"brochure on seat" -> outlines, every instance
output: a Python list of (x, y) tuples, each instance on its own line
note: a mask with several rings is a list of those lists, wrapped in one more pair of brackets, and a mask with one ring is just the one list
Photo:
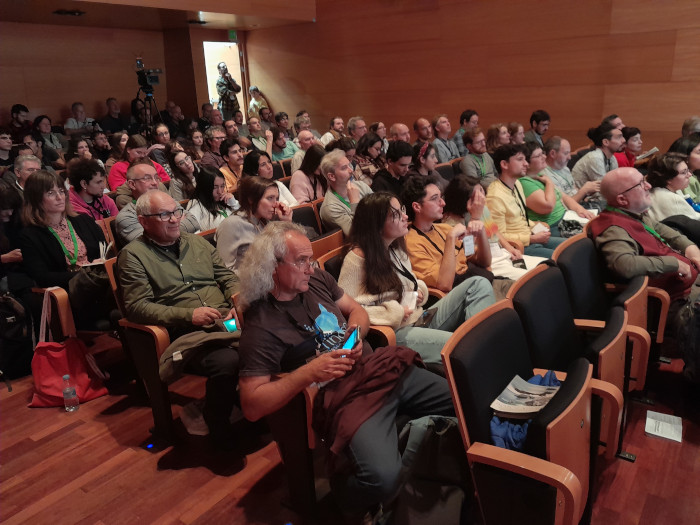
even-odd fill
[(557, 392), (559, 388), (558, 386), (540, 386), (529, 383), (516, 374), (509, 384), (493, 402), (490, 406), (494, 411), (495, 415), (500, 417), (515, 418), (529, 418), (541, 410)]
[(82, 265), (83, 267), (103, 265), (108, 258), (107, 255), (112, 246), (113, 243), (106, 244), (103, 242), (99, 242), (100, 253), (100, 257), (92, 261)]
[(660, 437), (678, 442), (682, 442), (682, 419), (679, 417), (648, 410), (645, 426), (645, 432), (646, 434)]

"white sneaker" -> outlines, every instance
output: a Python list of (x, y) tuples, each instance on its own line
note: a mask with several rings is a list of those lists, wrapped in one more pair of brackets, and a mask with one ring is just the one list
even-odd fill
[(198, 400), (187, 404), (183, 408), (180, 414), (180, 418), (187, 431), (190, 435), (205, 436), (209, 434), (209, 429), (204, 419), (201, 409), (201, 405), (203, 405), (203, 400)]

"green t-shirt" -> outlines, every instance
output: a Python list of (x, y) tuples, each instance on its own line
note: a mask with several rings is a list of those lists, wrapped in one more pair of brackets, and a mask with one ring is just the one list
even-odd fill
[(688, 195), (692, 198), (695, 203), (700, 203), (700, 180), (694, 175), (690, 177), (689, 186), (685, 189), (681, 191), (684, 195)]
[[(560, 191), (555, 187), (556, 203), (552, 212), (547, 215), (540, 215), (527, 208), (527, 212), (529, 220), (544, 222), (551, 226), (556, 225), (561, 221), (566, 211), (566, 209), (562, 202)], [(527, 176), (519, 179), (523, 189), (526, 200), (533, 192), (539, 190), (544, 191), (545, 185), (543, 182), (536, 180), (531, 177)]]

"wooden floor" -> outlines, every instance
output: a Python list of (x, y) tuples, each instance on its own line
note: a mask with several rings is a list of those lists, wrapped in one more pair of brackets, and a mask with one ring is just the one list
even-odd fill
[[(3, 385), (0, 400), (0, 522), (39, 524), (266, 524), (309, 523), (284, 506), (287, 496), (283, 466), (276, 448), (263, 425), (240, 421), (238, 450), (224, 455), (210, 451), (207, 438), (187, 436), (179, 426), (183, 441), (174, 447), (148, 449), (151, 413), (135, 383), (116, 380), (113, 394), (82, 405), (77, 413), (66, 413), (59, 408), (31, 409), (26, 406), (31, 394), (31, 377), (13, 382), (11, 393)], [(648, 406), (633, 402), (625, 438), (625, 450), (638, 455), (635, 464), (617, 460), (600, 466), (593, 520), (594, 525), (622, 524), (700, 524), (700, 403), (682, 392), (679, 382), (680, 361), (650, 372), (649, 393), (657, 402), (653, 409), (682, 416), (684, 420), (683, 444), (645, 436), (643, 423)], [(203, 380), (188, 376), (175, 384), (175, 418), (183, 404), (203, 395)], [(340, 523), (328, 496), (323, 501), (320, 523)]]

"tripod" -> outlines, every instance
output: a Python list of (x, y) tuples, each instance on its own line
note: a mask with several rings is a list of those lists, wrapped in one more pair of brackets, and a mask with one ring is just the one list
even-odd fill
[[(141, 86), (138, 91), (135, 98), (139, 100), (144, 105), (144, 113), (143, 126), (141, 131), (145, 130), (148, 137), (152, 137), (154, 132), (155, 125), (160, 119), (160, 114), (158, 110), (156, 101), (153, 92), (153, 88), (150, 86), (145, 87)], [(143, 98), (138, 97), (140, 93), (143, 93)]]

